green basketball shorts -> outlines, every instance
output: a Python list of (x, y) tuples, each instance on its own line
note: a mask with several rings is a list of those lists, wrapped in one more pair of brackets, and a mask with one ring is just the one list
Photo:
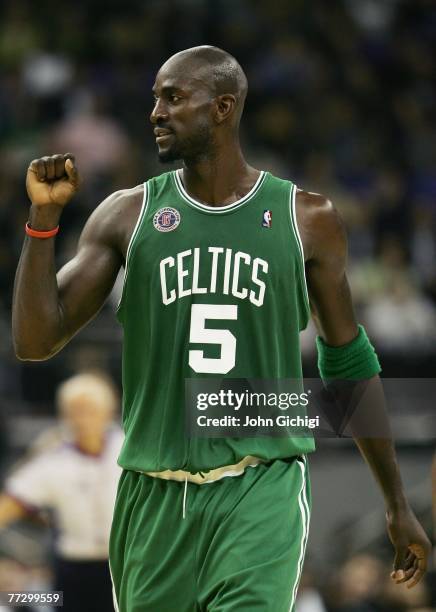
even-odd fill
[(246, 469), (242, 475), (224, 477), (218, 481), (201, 484), (163, 479), (125, 470), (120, 478), (110, 541), (110, 563), (117, 611), (122, 612), (289, 612), (294, 611), (295, 599), (302, 568), (308, 533), (311, 502), (309, 478), (305, 456), (267, 462)]

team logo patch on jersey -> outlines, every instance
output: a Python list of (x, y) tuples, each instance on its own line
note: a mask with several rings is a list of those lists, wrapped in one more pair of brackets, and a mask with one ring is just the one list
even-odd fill
[(153, 224), (156, 230), (163, 232), (167, 232), (172, 231), (176, 229), (180, 223), (181, 218), (179, 212), (174, 208), (170, 207), (162, 208), (156, 212), (153, 218)]
[(262, 221), (262, 227), (272, 228), (272, 211), (270, 210), (264, 210)]

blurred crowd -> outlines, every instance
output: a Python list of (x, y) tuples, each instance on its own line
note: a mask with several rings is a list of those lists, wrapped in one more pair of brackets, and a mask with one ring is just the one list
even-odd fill
[[(338, 568), (325, 573), (324, 581), (320, 581), (309, 567), (304, 569), (296, 605), (296, 612), (432, 612), (434, 604), (429, 581), (422, 582), (413, 589), (409, 590), (403, 585), (395, 585), (389, 578), (390, 567), (374, 555), (362, 554), (351, 557)], [(10, 559), (0, 558), (0, 589), (6, 590), (13, 588), (17, 591), (27, 589), (41, 590), (50, 588), (51, 580), (50, 568), (45, 565), (27, 566)], [(111, 612), (97, 606), (93, 612)], [(38, 612), (49, 612), (49, 608), (37, 608)]]
[(326, 579), (321, 582), (307, 564), (302, 578), (296, 612), (431, 612), (434, 608), (429, 582), (421, 582), (413, 589), (408, 589), (403, 585), (396, 585), (389, 577), (390, 569), (388, 565), (372, 554), (358, 554), (347, 559), (339, 568), (325, 572)]

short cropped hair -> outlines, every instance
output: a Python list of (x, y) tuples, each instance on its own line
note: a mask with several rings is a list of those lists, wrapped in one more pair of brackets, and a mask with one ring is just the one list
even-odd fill
[(107, 407), (108, 411), (114, 412), (118, 409), (119, 403), (119, 396), (115, 386), (106, 374), (98, 372), (84, 372), (76, 375), (63, 382), (58, 388), (56, 394), (56, 403), (59, 410), (64, 410), (70, 399), (83, 394), (90, 394), (101, 398), (103, 405)]

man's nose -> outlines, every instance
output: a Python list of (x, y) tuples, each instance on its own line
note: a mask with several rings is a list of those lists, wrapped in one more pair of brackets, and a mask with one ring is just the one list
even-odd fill
[(161, 100), (157, 100), (153, 109), (150, 115), (150, 121), (154, 124), (158, 123), (159, 120), (164, 120), (168, 118), (168, 114), (167, 109), (165, 105)]

